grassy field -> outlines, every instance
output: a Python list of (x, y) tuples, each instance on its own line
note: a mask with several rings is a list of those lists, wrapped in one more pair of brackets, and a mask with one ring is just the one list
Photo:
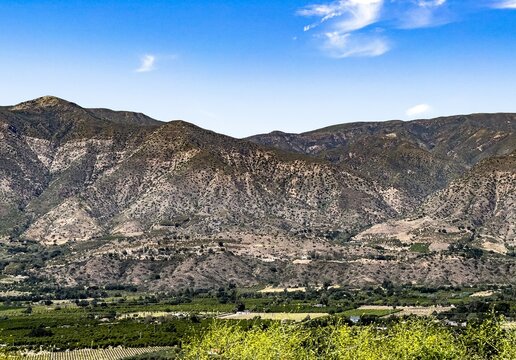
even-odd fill
[(258, 317), (264, 320), (281, 320), (302, 321), (308, 319), (313, 319), (328, 316), (328, 313), (272, 313), (245, 312), (241, 313), (220, 316), (219, 319), (230, 320), (250, 320), (254, 319)]
[(424, 306), (419, 307), (413, 306), (406, 306), (398, 307), (394, 308), (389, 306), (373, 305), (366, 305), (355, 309), (344, 312), (344, 314), (357, 315), (363, 315), (384, 316), (394, 314), (398, 316), (406, 316), (410, 315), (425, 316), (431, 316), (432, 314), (436, 314), (446, 312), (452, 310), (452, 307), (434, 306)]
[(397, 309), (388, 309), (362, 308), (358, 308), (356, 309), (348, 310), (343, 312), (342, 315), (350, 317), (353, 316), (374, 316), (381, 317), (394, 314), (402, 310)]
[(306, 288), (305, 287), (287, 288), (282, 288), (266, 287), (266, 288), (259, 290), (258, 293), (272, 294), (275, 293), (294, 292), (306, 292)]

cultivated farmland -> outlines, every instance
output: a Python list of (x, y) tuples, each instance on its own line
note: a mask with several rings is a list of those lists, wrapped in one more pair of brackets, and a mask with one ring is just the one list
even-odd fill
[(117, 348), (105, 349), (84, 349), (72, 351), (58, 352), (25, 353), (16, 359), (41, 360), (118, 360), (133, 356), (159, 351), (170, 349), (169, 347), (156, 347), (134, 348), (129, 348), (115, 347)]

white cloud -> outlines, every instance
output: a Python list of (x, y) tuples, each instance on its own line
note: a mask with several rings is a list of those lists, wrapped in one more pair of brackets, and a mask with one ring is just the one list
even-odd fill
[(372, 36), (368, 35), (364, 36), (360, 34), (333, 32), (323, 34), (325, 38), (322, 46), (323, 50), (330, 56), (336, 58), (344, 58), (353, 56), (358, 57), (373, 57), (385, 54), (390, 48), (388, 43), (384, 38), (377, 36)]
[(298, 11), (298, 15), (308, 17), (319, 17), (318, 21), (304, 27), (305, 32), (309, 31), (325, 23), (330, 22), (330, 27), (325, 31), (316, 35), (316, 38), (322, 39), (321, 49), (331, 57), (342, 58), (353, 56), (366, 56), (370, 57), (382, 55), (389, 50), (389, 46), (386, 40), (379, 36), (355, 32), (364, 29), (378, 21), (384, 0), (341, 0), (327, 4), (320, 4), (310, 5)]
[(296, 14), (307, 17), (320, 17), (319, 21), (313, 24), (305, 26), (305, 31), (310, 30), (332, 19), (336, 19), (335, 24), (337, 29), (342, 32), (349, 32), (361, 29), (376, 22), (378, 19), (383, 4), (383, 0), (341, 0), (328, 4), (320, 4), (310, 5), (298, 11)]
[(503, 1), (497, 1), (494, 5), (493, 7), (501, 9), (516, 9), (516, 0), (505, 0)]
[(331, 57), (342, 58), (353, 56), (381, 56), (390, 50), (392, 42), (387, 35), (393, 31), (418, 29), (445, 25), (456, 21), (472, 12), (487, 8), (510, 9), (516, 9), (516, 0), (483, 0), (475, 2), (440, 0), (335, 0), (327, 2), (309, 5), (297, 11), (297, 15), (316, 20), (304, 26), (303, 31), (312, 35), (324, 53)]
[(419, 0), (417, 4), (421, 7), (433, 7), (440, 6), (445, 4), (447, 0)]
[(432, 109), (430, 105), (426, 104), (420, 104), (415, 106), (414, 106), (406, 110), (406, 114), (408, 117), (412, 117), (417, 116), (430, 112)]
[(141, 58), (141, 62), (140, 67), (135, 71), (138, 72), (149, 72), (155, 69), (156, 56), (148, 54)]
[(415, 0), (417, 5), (417, 6), (403, 7), (399, 13), (399, 17), (397, 20), (399, 29), (414, 29), (421, 28), (444, 25), (450, 22), (452, 18), (449, 13), (446, 0)]
[(322, 42), (321, 47), (329, 56), (340, 58), (354, 56), (381, 56), (390, 50), (390, 41), (384, 36), (379, 36), (376, 30), (395, 29), (410, 29), (441, 25), (449, 21), (446, 13), (443, 9), (447, 8), (447, 0), (338, 0), (324, 4), (315, 4), (309, 5), (297, 11), (297, 15), (305, 17), (318, 18), (315, 22), (304, 26), (304, 32), (309, 32), (319, 27), (325, 27), (322, 31), (315, 33), (315, 38)]

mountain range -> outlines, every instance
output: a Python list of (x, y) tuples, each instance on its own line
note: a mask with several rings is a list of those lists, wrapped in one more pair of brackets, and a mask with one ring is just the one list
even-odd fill
[[(62, 99), (48, 96), (0, 109), (0, 258), (6, 271), (68, 285), (130, 284), (153, 290), (217, 287), (232, 282), (240, 286), (271, 284), (286, 286), (326, 282), (362, 286), (389, 280), (402, 283), (437, 284), (515, 283), (514, 251), (516, 239), (516, 114), (477, 114), (424, 120), (342, 124), (301, 134), (276, 132), (237, 139), (209, 131), (183, 121), (161, 122), (139, 113), (85, 108)], [(58, 250), (57, 255), (34, 264), (11, 255), (13, 246), (22, 252)]]

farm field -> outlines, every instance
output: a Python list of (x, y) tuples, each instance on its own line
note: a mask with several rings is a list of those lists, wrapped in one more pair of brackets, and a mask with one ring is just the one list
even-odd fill
[(306, 288), (304, 287), (286, 288), (282, 288), (266, 287), (266, 288), (259, 290), (258, 293), (271, 294), (276, 293), (291, 292), (306, 292)]
[(14, 359), (19, 360), (25, 359), (30, 360), (119, 360), (134, 356), (171, 349), (168, 347), (157, 347), (135, 348), (126, 348), (118, 347), (120, 348), (104, 349), (84, 349), (71, 351), (59, 352), (25, 353)]
[(117, 315), (117, 319), (122, 320), (140, 318), (159, 318), (170, 317), (185, 318), (189, 316), (189, 313), (183, 312), (172, 312), (158, 311), (154, 312), (150, 311), (139, 311), (141, 312), (129, 313), (125, 313), (118, 316)]
[[(214, 326), (234, 326), (246, 330), (256, 327), (267, 328), (286, 319), (301, 328), (324, 328), (333, 324), (350, 325), (352, 329), (374, 325), (383, 328), (405, 321), (406, 316), (422, 318), (429, 316), (446, 326), (454, 324), (477, 323), (493, 312), (506, 318), (502, 322), (503, 329), (511, 330), (512, 326), (506, 324), (516, 318), (516, 306), (513, 287), (495, 288), (445, 287), (437, 289), (386, 284), (382, 287), (366, 289), (335, 288), (328, 285), (307, 287), (304, 292), (259, 293), (264, 287), (249, 289), (238, 289), (233, 286), (195, 293), (190, 291), (172, 294), (150, 294), (133, 291), (93, 289), (81, 289), (69, 290), (69, 296), (51, 299), (45, 289), (32, 299), (4, 298), (0, 305), (0, 343), (4, 349), (12, 353), (26, 352), (36, 359), (50, 359), (49, 354), (40, 351), (64, 351), (55, 356), (76, 356), (70, 359), (89, 359), (86, 355), (91, 353), (96, 359), (113, 353), (94, 353), (83, 349), (144, 349), (169, 347), (180, 349), (192, 340), (203, 336)], [(479, 297), (470, 296), (481, 291), (492, 291), (491, 296)], [(18, 284), (9, 286), (17, 290), (24, 291), (30, 287)], [(36, 293), (40, 290), (34, 286), (28, 290)]]
[(244, 312), (240, 313), (219, 316), (218, 319), (229, 320), (251, 320), (257, 318), (264, 320), (290, 320), (299, 322), (308, 319), (314, 319), (328, 316), (328, 313), (269, 313)]
[[(452, 310), (452, 307), (448, 306), (408, 306), (396, 307), (384, 306), (368, 305), (364, 305), (355, 310), (358, 312), (362, 311), (366, 314), (370, 315), (372, 314), (380, 316), (382, 311), (389, 312), (398, 316), (406, 316), (410, 315), (423, 316), (430, 316), (435, 313), (435, 314), (446, 312)], [(376, 311), (380, 312), (376, 314), (372, 313), (366, 313), (369, 311)]]
[(382, 317), (391, 315), (395, 314), (400, 311), (399, 309), (387, 308), (378, 308), (373, 306), (372, 308), (362, 307), (345, 311), (341, 314), (347, 317), (352, 317), (371, 316)]

